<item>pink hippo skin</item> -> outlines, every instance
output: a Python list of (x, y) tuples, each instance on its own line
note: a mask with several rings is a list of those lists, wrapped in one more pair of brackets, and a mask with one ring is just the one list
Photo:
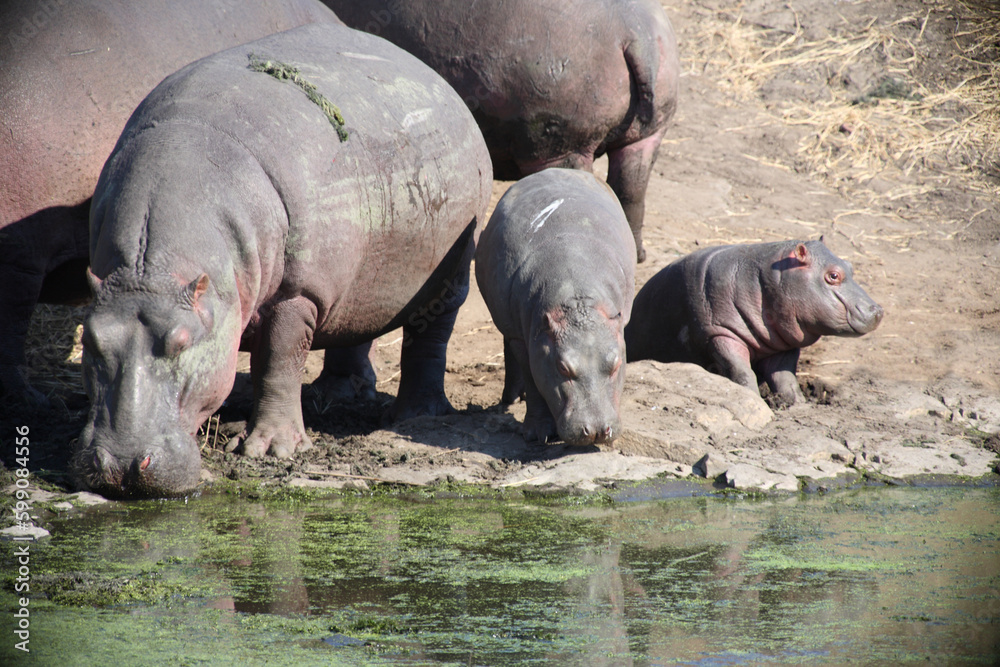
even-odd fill
[(804, 399), (795, 375), (800, 349), (816, 342), (823, 335), (860, 336), (877, 328), (884, 312), (853, 279), (851, 264), (833, 255), (821, 240), (808, 242), (790, 241), (705, 248), (673, 262), (650, 279), (637, 294), (632, 310), (633, 316), (625, 334), (629, 362), (648, 359), (664, 362), (687, 362), (697, 364), (756, 391), (760, 381), (766, 382), (778, 405), (792, 404)]
[(107, 163), (95, 191), (91, 217), (91, 264), (95, 304), (84, 325), (84, 378), (93, 407), (77, 444), (73, 467), (80, 484), (110, 496), (164, 496), (188, 492), (199, 483), (200, 455), (194, 433), (223, 402), (233, 385), (238, 349), (250, 350), (255, 407), (241, 445), (245, 455), (289, 457), (310, 445), (301, 411), (301, 373), (310, 348), (348, 348), (364, 365), (368, 341), (403, 325), (400, 387), (390, 415), (397, 419), (452, 411), (444, 392), (445, 351), (458, 308), (467, 295), (477, 222), (484, 217), (493, 182), (488, 152), (470, 112), (446, 82), (419, 61), (388, 42), (342, 26), (314, 23), (203, 58), (164, 80), (135, 111)]
[(635, 258), (634, 245), (624, 212), (609, 187), (587, 172), (551, 168), (522, 179), (505, 192), (482, 235), (476, 254), (476, 281), (498, 329), (503, 333), (506, 377), (502, 401), (511, 404), (523, 393), (527, 410), (523, 427), (524, 438), (544, 442), (554, 434), (573, 446), (613, 441), (621, 432), (619, 413), (625, 372), (624, 326), (628, 321), (634, 289)]
[(608, 182), (621, 202), (633, 234), (639, 261), (643, 261), (642, 231), (645, 192), (657, 149), (675, 110), (678, 92), (679, 64), (675, 34), (658, 0), (515, 0), (480, 2), (465, 0), (324, 0), (347, 25), (384, 37), (417, 56), (448, 80), (471, 108), (488, 144), (497, 179), (513, 180), (548, 167), (566, 167), (590, 171), (595, 157), (609, 154)]
[(198, 58), (269, 34), (316, 21), (337, 22), (335, 15), (316, 0), (4, 0), (0, 5), (0, 395), (44, 405), (47, 398), (27, 384), (23, 373), (25, 337), (36, 302), (73, 303), (90, 297), (85, 276), (88, 252), (88, 220), (90, 200), (102, 167), (134, 108), (165, 76)]

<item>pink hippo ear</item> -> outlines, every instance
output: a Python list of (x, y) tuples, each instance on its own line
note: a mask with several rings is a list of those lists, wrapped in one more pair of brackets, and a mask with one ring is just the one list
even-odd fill
[(546, 326), (548, 330), (553, 336), (558, 337), (565, 331), (566, 325), (566, 316), (564, 310), (557, 307), (545, 312), (544, 314)]
[(199, 277), (194, 280), (185, 287), (182, 294), (182, 301), (193, 309), (197, 309), (199, 299), (207, 290), (210, 282), (208, 274), (202, 273)]
[(804, 244), (800, 243), (796, 246), (792, 257), (796, 259), (803, 265), (810, 265), (810, 255), (808, 250)]
[(92, 295), (96, 296), (102, 285), (103, 281), (94, 274), (89, 266), (86, 268), (86, 276)]

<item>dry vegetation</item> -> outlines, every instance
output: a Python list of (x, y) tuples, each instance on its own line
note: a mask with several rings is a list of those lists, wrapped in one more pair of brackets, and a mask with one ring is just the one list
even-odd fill
[[(887, 24), (862, 15), (846, 21), (838, 32), (821, 36), (809, 35), (789, 2), (787, 15), (765, 23), (750, 21), (741, 10), (713, 12), (704, 10), (704, 26), (699, 39), (685, 44), (688, 67), (717, 70), (719, 83), (738, 99), (757, 96), (771, 79), (792, 69), (804, 78), (823, 78), (822, 95), (780, 99), (768, 105), (772, 122), (805, 129), (797, 153), (807, 166), (831, 185), (875, 186), (879, 198), (918, 197), (961, 178), (977, 190), (1000, 192), (1000, 6), (985, 0), (953, 1), (938, 0), (923, 3), (918, 12), (903, 16)], [(954, 21), (950, 52), (943, 56), (942, 44), (924, 40), (929, 21)], [(884, 72), (861, 93), (853, 83), (852, 70), (859, 67)]]

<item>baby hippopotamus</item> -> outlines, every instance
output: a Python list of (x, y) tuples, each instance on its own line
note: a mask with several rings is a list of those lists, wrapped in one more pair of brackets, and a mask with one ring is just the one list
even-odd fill
[(523, 427), (524, 438), (544, 442), (555, 433), (570, 446), (613, 441), (620, 433), (619, 405), (624, 381), (625, 342), (623, 334), (634, 292), (635, 245), (625, 214), (610, 188), (587, 172), (554, 168), (528, 176), (511, 187), (500, 200), (480, 240), (476, 255), (476, 276), (482, 295), (504, 340), (505, 372), (504, 403), (512, 403), (523, 393), (527, 410)]
[(629, 362), (648, 359), (664, 362), (686, 362), (698, 364), (749, 388), (758, 389), (758, 378), (766, 382), (777, 403), (791, 405), (804, 398), (795, 376), (800, 349), (816, 342), (823, 335), (860, 336), (877, 328), (884, 312), (854, 280), (850, 263), (834, 255), (821, 240), (808, 242), (790, 241), (705, 248), (675, 261), (651, 278), (637, 294), (632, 310), (636, 315), (625, 331)]

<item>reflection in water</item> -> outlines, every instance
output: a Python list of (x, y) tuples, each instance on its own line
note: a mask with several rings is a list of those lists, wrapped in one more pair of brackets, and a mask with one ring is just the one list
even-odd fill
[[(878, 489), (812, 497), (750, 502), (707, 497), (583, 507), (492, 501), (327, 500), (307, 504), (263, 504), (207, 496), (191, 503), (136, 503), (56, 523), (50, 544), (37, 546), (38, 572), (100, 571), (110, 576), (155, 570), (164, 580), (184, 582), (212, 593), (118, 607), (99, 612), (54, 606), (35, 609), (40, 646), (56, 626), (68, 633), (80, 626), (73, 650), (92, 656), (97, 638), (117, 656), (207, 655), (268, 658), (270, 664), (366, 664), (566, 664), (570, 665), (940, 663), (959, 661), (992, 665), (1000, 656), (997, 627), (1000, 616), (1000, 495), (996, 489)], [(157, 642), (174, 639), (162, 630), (164, 618), (184, 639), (159, 650), (135, 642), (158, 622)], [(33, 657), (57, 656), (68, 644), (54, 638)], [(0, 550), (6, 573), (12, 571), (13, 551), (6, 543)], [(92, 623), (115, 625), (117, 633), (94, 634)]]

